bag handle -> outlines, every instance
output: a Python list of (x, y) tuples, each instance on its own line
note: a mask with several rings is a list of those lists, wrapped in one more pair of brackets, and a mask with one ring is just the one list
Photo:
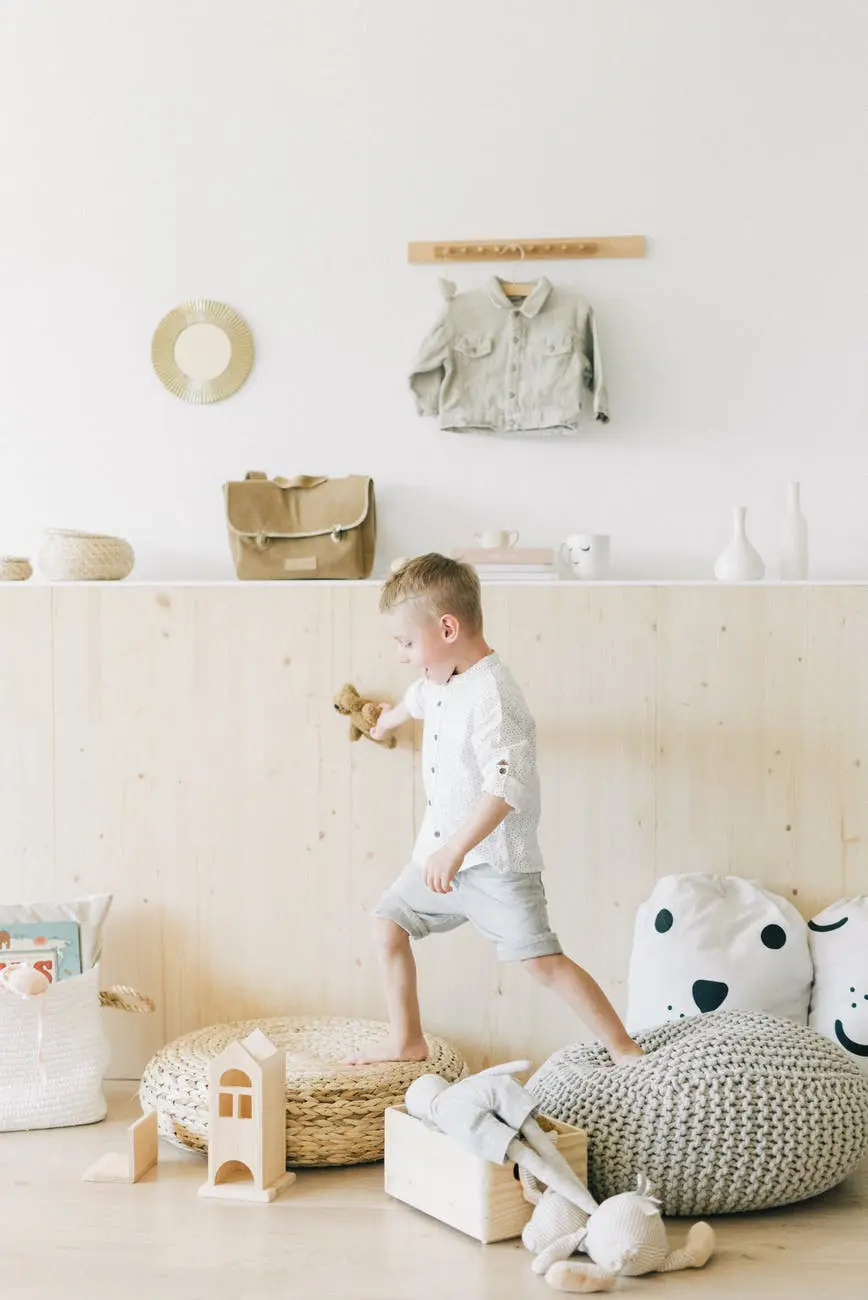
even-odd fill
[(265, 481), (270, 482), (282, 489), (301, 488), (310, 488), (321, 484), (327, 481), (326, 476), (319, 476), (299, 475), (292, 479), (277, 475), (274, 479), (269, 480), (268, 475), (260, 471), (248, 471), (245, 476), (245, 481)]
[(155, 1003), (153, 999), (128, 986), (115, 985), (106, 990), (101, 990), (99, 994), (100, 1006), (141, 1014), (149, 1014), (155, 1010)]

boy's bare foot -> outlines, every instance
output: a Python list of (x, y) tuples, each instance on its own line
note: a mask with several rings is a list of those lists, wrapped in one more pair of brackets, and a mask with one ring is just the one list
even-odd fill
[(646, 1052), (636, 1043), (631, 1041), (621, 1048), (617, 1050), (610, 1048), (609, 1053), (615, 1065), (621, 1065), (628, 1064), (644, 1057)]
[(425, 1061), (428, 1055), (428, 1047), (424, 1038), (403, 1044), (398, 1043), (388, 1038), (373, 1045), (367, 1051), (355, 1054), (345, 1059), (344, 1064), (359, 1066), (387, 1062), (396, 1062), (400, 1061), (417, 1062)]

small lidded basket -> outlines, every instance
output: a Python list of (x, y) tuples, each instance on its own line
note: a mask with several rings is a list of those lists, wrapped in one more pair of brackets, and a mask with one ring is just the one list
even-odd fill
[(49, 529), (39, 555), (40, 570), (49, 581), (107, 581), (124, 579), (132, 570), (135, 558), (133, 548), (126, 540), (113, 536), (60, 529)]

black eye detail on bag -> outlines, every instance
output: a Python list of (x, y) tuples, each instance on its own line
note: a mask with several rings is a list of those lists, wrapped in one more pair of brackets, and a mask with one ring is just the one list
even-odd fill
[(672, 927), (674, 923), (674, 919), (673, 914), (666, 908), (659, 910), (655, 918), (654, 925), (657, 932), (662, 934), (668, 932)]
[(779, 950), (785, 946), (787, 939), (786, 933), (782, 927), (776, 924), (770, 924), (763, 928), (760, 936), (763, 945), (772, 950)]
[(815, 933), (827, 933), (835, 931), (843, 927), (847, 922), (849, 918), (845, 917), (840, 919), (836, 922), (829, 925), (820, 925), (811, 920), (808, 921), (808, 928)]

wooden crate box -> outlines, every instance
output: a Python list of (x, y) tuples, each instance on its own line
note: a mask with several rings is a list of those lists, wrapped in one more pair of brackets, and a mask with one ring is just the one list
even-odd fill
[[(472, 1154), (451, 1138), (408, 1115), (404, 1107), (394, 1107), (385, 1111), (385, 1193), (485, 1243), (518, 1237), (534, 1208), (524, 1199), (514, 1164), (497, 1166)], [(537, 1122), (554, 1137), (557, 1146), (580, 1179), (587, 1181), (587, 1136), (585, 1131), (540, 1115)]]

